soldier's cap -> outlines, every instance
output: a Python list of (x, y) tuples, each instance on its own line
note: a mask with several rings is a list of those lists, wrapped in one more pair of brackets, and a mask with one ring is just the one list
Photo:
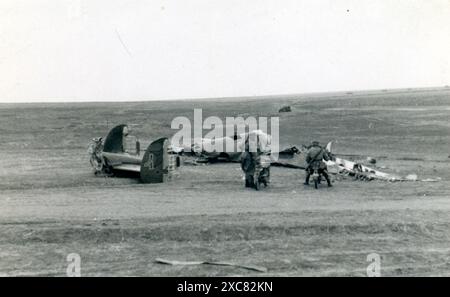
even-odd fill
[(312, 145), (319, 145), (319, 141), (314, 140), (313, 142), (312, 140)]

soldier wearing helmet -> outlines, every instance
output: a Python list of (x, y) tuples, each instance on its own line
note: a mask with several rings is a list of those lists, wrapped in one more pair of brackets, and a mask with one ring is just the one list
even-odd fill
[(328, 154), (320, 145), (319, 141), (313, 141), (311, 145), (306, 154), (306, 160), (307, 164), (306, 172), (305, 185), (309, 185), (310, 176), (314, 171), (314, 169), (318, 169), (319, 172), (327, 181), (328, 186), (331, 187), (331, 182), (327, 171), (327, 167), (323, 160), (330, 161)]

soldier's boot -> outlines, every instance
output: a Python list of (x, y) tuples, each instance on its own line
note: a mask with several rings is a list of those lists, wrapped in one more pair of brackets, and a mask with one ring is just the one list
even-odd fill
[(311, 174), (308, 172), (307, 172), (305, 180), (304, 185), (309, 185), (309, 181), (310, 177)]
[(254, 180), (252, 175), (247, 175), (245, 179), (245, 187), (254, 188)]
[(332, 187), (331, 181), (329, 177), (329, 176), (325, 170), (323, 173), (323, 175), (325, 178), (327, 182), (328, 186), (328, 187)]

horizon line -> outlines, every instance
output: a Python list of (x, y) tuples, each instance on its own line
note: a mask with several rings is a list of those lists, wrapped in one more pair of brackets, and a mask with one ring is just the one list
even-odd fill
[(411, 87), (389, 88), (367, 89), (340, 90), (330, 91), (317, 91), (301, 93), (270, 94), (266, 95), (252, 95), (236, 96), (214, 97), (175, 98), (155, 99), (112, 100), (105, 100), (97, 101), (99, 100), (59, 101), (22, 101), (16, 102), (12, 101), (0, 102), (0, 104), (58, 104), (65, 103), (69, 104), (78, 103), (132, 103), (172, 101), (192, 101), (215, 100), (249, 99), (261, 99), (261, 100), (280, 97), (288, 97), (297, 96), (301, 97), (306, 96), (312, 96), (327, 97), (327, 95), (337, 94), (350, 95), (354, 93), (383, 93), (395, 91), (398, 92), (431, 91), (438, 90), (450, 90), (450, 86), (446, 84), (447, 85), (423, 87)]

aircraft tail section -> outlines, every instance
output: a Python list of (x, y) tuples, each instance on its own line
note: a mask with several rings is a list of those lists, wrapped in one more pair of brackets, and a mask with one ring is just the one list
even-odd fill
[(169, 180), (171, 176), (172, 168), (170, 160), (173, 156), (169, 155), (169, 146), (170, 144), (168, 138), (160, 138), (149, 145), (142, 160), (140, 174), (142, 183), (160, 183), (165, 182)]

